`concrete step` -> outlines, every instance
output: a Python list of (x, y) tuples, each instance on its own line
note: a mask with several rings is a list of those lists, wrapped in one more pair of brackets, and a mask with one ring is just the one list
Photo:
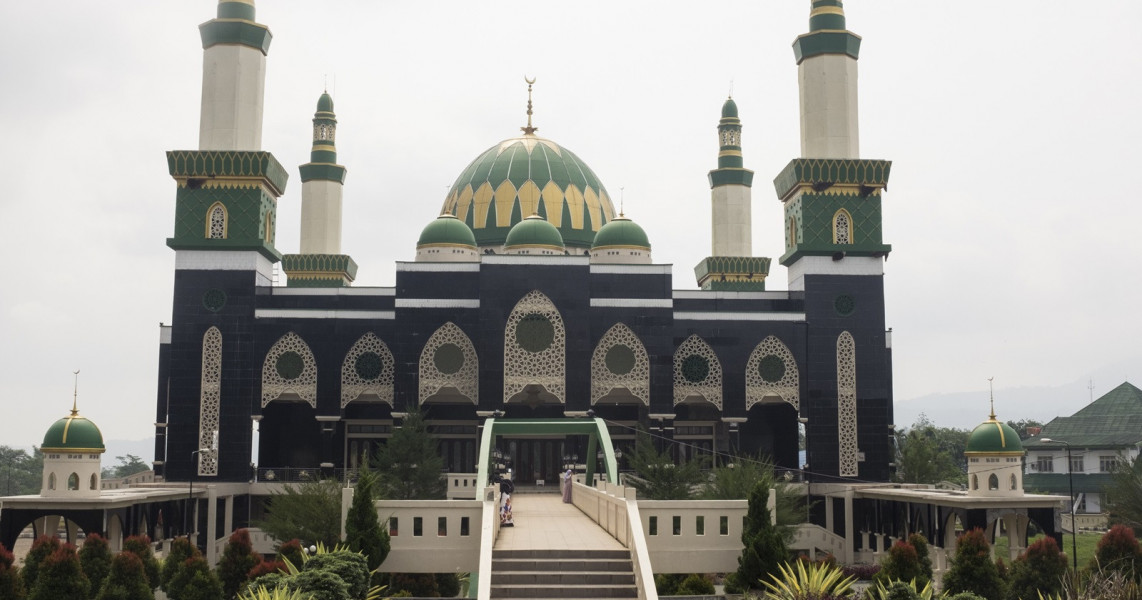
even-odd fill
[(589, 572), (585, 571), (569, 572), (545, 572), (531, 571), (527, 572), (507, 571), (494, 570), (492, 577), (492, 585), (506, 584), (559, 586), (580, 584), (585, 585), (608, 586), (635, 585), (634, 572)]
[(638, 590), (634, 585), (624, 586), (615, 585), (597, 586), (579, 584), (561, 585), (548, 587), (522, 584), (492, 584), (491, 589), (491, 597), (516, 599), (525, 598), (545, 599), (558, 598), (562, 600), (569, 598), (638, 598)]
[(518, 572), (522, 571), (545, 572), (629, 572), (633, 570), (629, 559), (625, 560), (607, 559), (560, 559), (556, 558), (538, 559), (499, 559), (493, 558), (493, 572), (502, 571), (509, 571)]
[(613, 550), (591, 550), (585, 549), (581, 550), (561, 549), (517, 549), (513, 550), (493, 550), (493, 558), (605, 558), (629, 560), (630, 556), (629, 551), (625, 549)]

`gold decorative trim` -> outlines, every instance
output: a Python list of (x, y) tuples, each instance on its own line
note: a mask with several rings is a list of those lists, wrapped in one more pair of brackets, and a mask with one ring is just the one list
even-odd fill
[(742, 156), (742, 152), (739, 150), (723, 150), (718, 153), (718, 157), (731, 156)]
[(841, 7), (831, 6), (821, 6), (812, 9), (810, 16), (810, 18), (824, 14), (830, 14), (844, 16), (844, 12)]
[(107, 449), (87, 448), (63, 448), (41, 447), (40, 452), (76, 453), (105, 453)]
[(312, 147), (312, 151), (321, 151), (336, 152), (335, 146), (327, 144), (318, 144), (314, 143)]
[(643, 250), (649, 252), (650, 248), (645, 246), (629, 245), (610, 245), (606, 246), (598, 246), (590, 249), (593, 253), (598, 251), (618, 249), (627, 250)]
[(566, 251), (566, 247), (564, 246), (545, 245), (537, 244), (525, 244), (527, 243), (510, 246), (504, 246), (505, 252), (518, 250), (519, 249), (544, 249), (562, 252)]

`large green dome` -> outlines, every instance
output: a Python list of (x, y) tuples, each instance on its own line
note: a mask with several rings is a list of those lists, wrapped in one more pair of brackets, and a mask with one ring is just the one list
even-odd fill
[(50, 427), (44, 437), (41, 450), (46, 451), (100, 453), (105, 451), (102, 435), (98, 427), (91, 421), (78, 415), (77, 411), (73, 410), (71, 415), (58, 420)]
[(563, 241), (568, 247), (589, 249), (597, 231), (613, 218), (615, 212), (609, 195), (593, 171), (573, 153), (551, 141), (531, 133), (503, 141), (482, 153), (466, 167), (448, 192), (441, 212), (454, 214), (471, 228), (479, 246), (496, 246), (504, 244), (511, 228), (529, 215), (538, 214), (559, 230)]
[(965, 454), (980, 453), (998, 453), (1023, 454), (1024, 450), (1019, 437), (1015, 430), (1006, 424), (997, 420), (993, 417), (976, 427), (968, 437)]
[(461, 221), (451, 214), (443, 214), (424, 228), (417, 243), (417, 248), (428, 246), (466, 246), (475, 248), (477, 244), (471, 229)]
[(504, 243), (505, 250), (524, 248), (539, 248), (562, 252), (565, 246), (559, 229), (538, 215), (531, 215), (511, 228)]
[(615, 248), (636, 248), (650, 251), (650, 243), (644, 230), (638, 225), (624, 216), (620, 216), (603, 226), (596, 235), (592, 245), (592, 249)]

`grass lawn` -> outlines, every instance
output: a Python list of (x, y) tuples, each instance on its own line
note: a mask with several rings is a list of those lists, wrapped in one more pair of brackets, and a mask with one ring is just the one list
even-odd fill
[[(1081, 568), (1088, 564), (1095, 552), (1097, 544), (1102, 537), (1100, 533), (1080, 533), (1076, 541), (1079, 568)], [(1008, 542), (1005, 536), (995, 542), (995, 557), (1002, 557), (1008, 564)], [(1064, 533), (1062, 551), (1068, 555), (1068, 564), (1073, 564), (1070, 557), (1072, 545), (1072, 534)], [(1040, 535), (1029, 538), (1028, 545), (1045, 536)]]

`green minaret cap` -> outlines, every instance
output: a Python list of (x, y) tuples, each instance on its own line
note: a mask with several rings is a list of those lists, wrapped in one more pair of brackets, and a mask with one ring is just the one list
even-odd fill
[(718, 128), (719, 142), (718, 169), (709, 172), (710, 188), (733, 184), (751, 187), (752, 183), (753, 172), (744, 168), (741, 146), (741, 122), (738, 116), (738, 108), (731, 96), (723, 103)]
[(321, 180), (344, 182), (346, 171), (344, 167), (337, 164), (337, 158), (335, 143), (337, 121), (333, 108), (333, 101), (328, 92), (323, 92), (318, 101), (313, 121), (313, 137), (311, 153), (311, 162), (300, 167), (302, 181)]
[(809, 32), (798, 37), (793, 44), (796, 59), (799, 64), (805, 59), (824, 54), (845, 54), (854, 59), (859, 59), (860, 36), (848, 30), (841, 0), (813, 0), (809, 22)]
[(204, 49), (221, 44), (243, 45), (259, 50), (266, 55), (273, 36), (267, 27), (256, 22), (254, 0), (220, 0), (217, 10), (217, 17), (200, 25), (200, 34)]

